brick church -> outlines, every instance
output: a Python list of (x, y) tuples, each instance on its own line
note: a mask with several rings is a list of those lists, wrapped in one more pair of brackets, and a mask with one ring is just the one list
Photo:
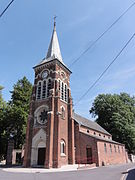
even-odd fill
[(104, 129), (95, 122), (89, 120), (73, 112), (73, 105), (70, 86), (70, 78), (71, 72), (69, 68), (65, 65), (62, 58), (58, 40), (56, 30), (56, 24), (54, 21), (54, 27), (51, 40), (47, 54), (45, 59), (42, 60), (39, 64), (34, 67), (35, 75), (34, 85), (30, 105), (30, 112), (28, 117), (26, 137), (25, 152), (23, 164), (25, 168), (26, 167), (42, 166), (46, 168), (57, 168), (63, 165), (72, 164), (94, 164), (98, 166), (113, 164), (126, 163), (127, 159), (127, 156), (124, 145), (119, 143), (112, 140), (112, 136)]

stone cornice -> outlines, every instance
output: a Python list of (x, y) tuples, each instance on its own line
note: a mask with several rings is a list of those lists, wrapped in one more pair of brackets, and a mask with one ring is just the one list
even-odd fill
[(57, 64), (61, 67), (67, 72), (70, 74), (73, 73), (69, 70), (70, 69), (65, 66), (67, 65), (65, 65), (57, 59), (53, 59), (53, 60), (48, 61), (42, 64), (40, 64), (32, 68), (36, 71), (40, 69), (45, 68), (53, 64)]

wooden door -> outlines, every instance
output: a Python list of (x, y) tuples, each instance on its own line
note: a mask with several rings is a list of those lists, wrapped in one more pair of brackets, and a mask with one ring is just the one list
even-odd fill
[(38, 148), (38, 165), (44, 165), (46, 153), (46, 148)]
[(87, 164), (92, 164), (92, 148), (86, 148), (87, 160)]

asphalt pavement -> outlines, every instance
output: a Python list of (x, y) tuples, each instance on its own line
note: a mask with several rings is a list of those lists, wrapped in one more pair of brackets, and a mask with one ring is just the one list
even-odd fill
[[(57, 172), (41, 173), (35, 172), (37, 173), (29, 173), (17, 172), (19, 173), (12, 172), (8, 172), (3, 170), (3, 168), (0, 168), (0, 180), (125, 180), (124, 178), (126, 176), (127, 176), (127, 180), (135, 180), (135, 164), (127, 164), (125, 165), (121, 165), (111, 166), (101, 167), (93, 169), (81, 170), (65, 172)], [(126, 171), (129, 169), (130, 169), (128, 172)], [(31, 172), (31, 169), (30, 170)]]

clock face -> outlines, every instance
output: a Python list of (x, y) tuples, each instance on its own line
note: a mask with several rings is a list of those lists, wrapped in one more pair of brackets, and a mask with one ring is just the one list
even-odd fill
[(44, 79), (47, 78), (48, 74), (47, 70), (46, 72), (45, 70), (42, 74), (42, 78)]

